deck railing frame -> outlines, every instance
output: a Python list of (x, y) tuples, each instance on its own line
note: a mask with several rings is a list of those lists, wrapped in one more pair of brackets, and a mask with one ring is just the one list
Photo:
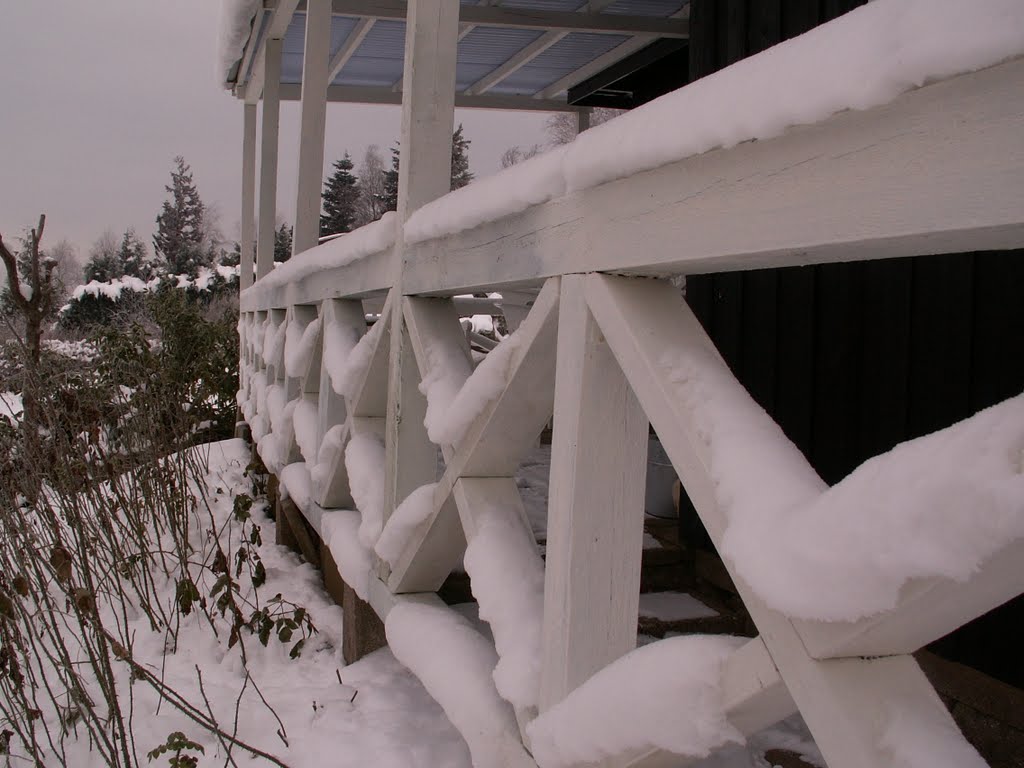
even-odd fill
[[(430, 367), (429, 348), (469, 354), (453, 296), (476, 291), (538, 291), (538, 297), (518, 334), (504, 390), (482, 410), (458, 445), (440, 445), (447, 468), (434, 493), (433, 512), (395, 562), (378, 564), (371, 578), (371, 603), (383, 619), (398, 602), (434, 592), (460, 559), (475, 530), (482, 497), (502, 497), (512, 525), (525, 526), (512, 475), (543, 425), (554, 417), (539, 708), (515, 712), (524, 738), (529, 720), (560, 702), (593, 674), (629, 651), (635, 641), (643, 511), (643, 457), (648, 421), (655, 427), (713, 542), (720, 546), (726, 522), (715, 495), (709, 446), (698, 435), (693, 409), (677, 396), (657, 360), (668, 351), (708, 354), (731, 376), (669, 275), (1024, 247), (1024, 59), (912, 90), (884, 107), (836, 115), (823, 123), (793, 129), (778, 138), (718, 150), (578, 192), (454, 235), (406, 245), (399, 230), (395, 248), (273, 288), (256, 285), (241, 295), (241, 402), (257, 415), (257, 373), (318, 405), (318, 446), (330, 428), (340, 424), (344, 438), (367, 430), (387, 438), (387, 514), (417, 486), (434, 481), (436, 449), (421, 426), (426, 403), (417, 386)], [(1008, 545), (964, 584), (940, 579), (907, 584), (895, 609), (858, 622), (824, 624), (792, 620), (767, 606), (727, 558), (725, 562), (761, 635), (735, 652), (722, 669), (724, 712), (747, 735), (799, 710), (831, 768), (892, 764), (880, 705), (895, 700), (942, 728), (956, 727), (910, 653), (1024, 591), (1024, 541)], [(321, 356), (294, 382), (256, 339), (285, 322), (308, 322), (329, 317), (365, 334), (363, 300), (385, 298), (380, 322), (389, 324), (357, 391), (344, 398), (333, 392)], [(335, 449), (326, 479), (314, 487), (314, 503), (326, 508), (351, 504), (343, 459)], [(606, 763), (618, 766), (680, 765), (680, 757), (644, 750)], [(289, 438), (287, 460), (303, 459)]]

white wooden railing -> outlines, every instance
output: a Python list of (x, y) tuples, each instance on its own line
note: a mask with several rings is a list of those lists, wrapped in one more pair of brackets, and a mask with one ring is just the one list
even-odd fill
[[(270, 469), (305, 461), (310, 487), (290, 489), (314, 525), (363, 499), (362, 523), (383, 522), (414, 489), (436, 481), (428, 509), (416, 513), (400, 554), (388, 561), (372, 556), (373, 536), (339, 552), (362, 550), (338, 566), (386, 622), (393, 646), (463, 730), (478, 765), (558, 765), (558, 759), (528, 749), (538, 723), (593, 675), (635, 649), (648, 423), (653, 425), (714, 543), (720, 548), (731, 518), (720, 488), (744, 481), (721, 455), (725, 439), (688, 386), (726, 386), (738, 413), (753, 415), (729, 423), (772, 468), (781, 492), (763, 489), (765, 505), (785, 505), (820, 494), (825, 485), (732, 376), (668, 276), (825, 262), (1024, 247), (1024, 61), (1016, 60), (909, 92), (886, 106), (842, 114), (772, 139), (712, 152), (571, 194), (445, 237), (403, 246), (395, 220), (385, 249), (284, 282), (267, 278), (241, 294), (241, 407)], [(913, 714), (924, 733), (960, 737), (942, 703), (909, 654), (1024, 591), (1024, 538), (1010, 538), (967, 581), (924, 577), (904, 584), (895, 607), (861, 620), (828, 622), (796, 620), (771, 607), (730, 558), (724, 560), (761, 635), (732, 652), (721, 666), (719, 715), (745, 736), (800, 711), (831, 768), (901, 765), (901, 730), (892, 730), (890, 706)], [(538, 577), (539, 557), (517, 556), (526, 578), (510, 579), (509, 593), (481, 592), (481, 615), (490, 617), (499, 659), (515, 648), (539, 669), (535, 689), (506, 704), (491, 678), (475, 681), (496, 704), (487, 712), (466, 713), (399, 635), (417, 617), (397, 607), (444, 611), (434, 593), (486, 527), (498, 520), (509, 538), (532, 538), (512, 475), (552, 415), (554, 419), (546, 561)], [(490, 355), (503, 354), (498, 384), (460, 402), (474, 418), (459, 439), (436, 446), (427, 436), (421, 380), (446, 378), (455, 392), (474, 370), (455, 295), (481, 291), (536, 295), (527, 317)], [(383, 444), (379, 477), (348, 477), (345, 447), (362, 435)], [(681, 765), (686, 760), (653, 744), (631, 746), (601, 765)], [(538, 629), (520, 636), (505, 629), (503, 599)], [(952, 745), (950, 765), (984, 764), (966, 745)], [(691, 360), (694, 380), (683, 387), (667, 360)], [(446, 468), (436, 482), (438, 447)], [(368, 338), (367, 311), (378, 317)], [(335, 243), (296, 258), (315, 258)]]

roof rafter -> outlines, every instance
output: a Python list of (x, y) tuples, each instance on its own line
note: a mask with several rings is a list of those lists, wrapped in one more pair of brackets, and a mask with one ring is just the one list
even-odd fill
[[(541, 37), (515, 54), (503, 64), (474, 83), (463, 92), (468, 95), (478, 95), (487, 91), (495, 86), (567, 36), (567, 31), (546, 31)], [(596, 13), (614, 2), (614, 0), (594, 0), (583, 6), (577, 13), (589, 12)]]
[[(490, 5), (469, 5), (460, 7), (460, 22), (473, 25), (554, 31), (559, 30), (605, 34), (652, 34), (663, 37), (687, 38), (689, 34), (688, 20), (680, 18), (667, 18), (586, 12), (543, 11)], [(391, 20), (406, 20), (407, 5), (400, 0), (333, 0), (333, 15)], [(300, 12), (305, 6), (301, 0), (297, 5)]]
[[(582, 67), (568, 74), (535, 94), (535, 98), (545, 100), (557, 97), (561, 93), (571, 87), (602, 71), (608, 67), (642, 49), (664, 35), (643, 34), (637, 35), (598, 57)], [(689, 6), (687, 4), (669, 18), (688, 21)]]
[(371, 30), (375, 23), (375, 19), (361, 19), (350, 33), (330, 62), (328, 77), (328, 84), (332, 83), (356, 51)]

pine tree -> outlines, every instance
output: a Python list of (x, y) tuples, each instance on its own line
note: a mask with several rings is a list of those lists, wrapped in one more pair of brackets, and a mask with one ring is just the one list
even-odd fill
[(395, 146), (391, 148), (391, 155), (392, 167), (388, 170), (384, 172), (384, 188), (382, 196), (383, 207), (384, 211), (396, 211), (398, 202), (398, 187), (400, 155), (400, 145), (396, 142)]
[(451, 184), (450, 189), (454, 190), (466, 186), (473, 180), (474, 176), (469, 169), (469, 162), (468, 151), (471, 141), (464, 137), (461, 123), (453, 134), (452, 141), (451, 172)]
[[(458, 189), (467, 185), (475, 178), (469, 169), (468, 148), (471, 142), (463, 136), (463, 127), (461, 123), (452, 136), (451, 178), (450, 185), (451, 190)], [(385, 172), (385, 181), (383, 199), (387, 211), (397, 211), (398, 184), (400, 157), (400, 146), (397, 142), (391, 150), (392, 156), (392, 168)]]
[(292, 254), (293, 234), (293, 228), (286, 223), (282, 223), (279, 228), (275, 231), (274, 250), (274, 262), (286, 262), (290, 259)]
[(352, 174), (353, 164), (347, 151), (341, 159), (334, 162), (333, 172), (325, 183), (322, 198), (323, 211), (320, 217), (320, 235), (346, 233), (352, 230), (356, 217), (360, 193), (357, 178)]
[(208, 265), (212, 260), (212, 252), (205, 244), (204, 217), (205, 209), (194, 183), (191, 171), (183, 157), (179, 156), (174, 159), (176, 170), (172, 170), (172, 184), (164, 188), (172, 198), (164, 202), (161, 213), (156, 217), (157, 231), (153, 238), (155, 253), (164, 260), (167, 270), (172, 274), (187, 274), (194, 277), (201, 266)]

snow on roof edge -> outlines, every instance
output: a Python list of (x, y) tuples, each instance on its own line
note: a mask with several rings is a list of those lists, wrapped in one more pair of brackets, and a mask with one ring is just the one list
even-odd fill
[(229, 88), (232, 70), (241, 59), (252, 28), (252, 22), (261, 6), (260, 0), (222, 0), (220, 17), (216, 69), (217, 84), (226, 89)]

